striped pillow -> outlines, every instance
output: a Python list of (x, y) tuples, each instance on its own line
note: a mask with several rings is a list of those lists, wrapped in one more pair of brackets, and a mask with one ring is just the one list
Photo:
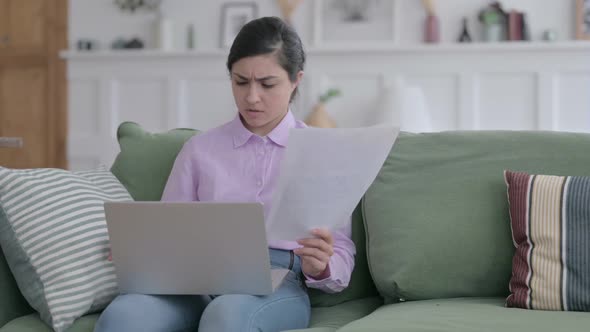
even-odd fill
[(507, 306), (529, 309), (564, 311), (590, 311), (590, 177), (531, 175), (520, 172), (505, 171), (504, 175), (508, 188), (512, 234), (516, 250), (513, 260), (512, 277), (510, 281), (510, 294), (507, 300)]
[(105, 201), (128, 201), (132, 199), (127, 191), (107, 169), (79, 172), (72, 172), (56, 169), (33, 169), (17, 170), (0, 167), (0, 244), (21, 291), (31, 306), (39, 312), (42, 319), (56, 331), (64, 331), (78, 318), (85, 314), (103, 309), (117, 294), (118, 290), (112, 262), (108, 261), (109, 241), (103, 206)]

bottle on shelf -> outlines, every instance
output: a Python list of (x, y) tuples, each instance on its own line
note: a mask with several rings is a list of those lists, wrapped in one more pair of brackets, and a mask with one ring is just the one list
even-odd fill
[(156, 48), (163, 51), (172, 51), (174, 48), (174, 26), (172, 20), (168, 18), (160, 12), (156, 18)]

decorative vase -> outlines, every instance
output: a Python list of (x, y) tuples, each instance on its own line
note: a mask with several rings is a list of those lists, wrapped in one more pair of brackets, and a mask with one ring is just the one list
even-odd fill
[(483, 40), (487, 42), (499, 42), (504, 40), (505, 38), (505, 33), (504, 28), (501, 24), (497, 24), (493, 23), (495, 24), (487, 24), (483, 26)]
[(196, 38), (196, 34), (194, 24), (190, 23), (187, 27), (187, 33), (186, 44), (187, 42), (186, 48), (189, 50), (194, 50), (196, 47), (197, 43)]
[(160, 15), (156, 20), (156, 47), (161, 50), (166, 51), (172, 51), (174, 48), (174, 31), (173, 22), (169, 19), (165, 17)]
[(435, 15), (431, 15), (431, 14), (426, 17), (425, 24), (425, 42), (428, 43), (438, 43), (440, 40), (440, 25), (438, 17)]
[(310, 127), (325, 128), (336, 128), (337, 126), (334, 120), (325, 109), (325, 103), (319, 102), (314, 108), (312, 112), (308, 115), (304, 122)]

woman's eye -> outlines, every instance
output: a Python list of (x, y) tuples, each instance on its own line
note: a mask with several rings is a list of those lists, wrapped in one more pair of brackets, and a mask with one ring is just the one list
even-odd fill
[(247, 82), (243, 81), (238, 81), (235, 83), (239, 86), (242, 86), (247, 84)]
[(262, 84), (263, 88), (268, 89), (269, 89), (275, 86), (274, 84)]

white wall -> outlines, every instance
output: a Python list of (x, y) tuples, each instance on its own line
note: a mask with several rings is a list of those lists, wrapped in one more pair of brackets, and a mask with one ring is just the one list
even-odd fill
[[(474, 130), (546, 130), (590, 132), (590, 96), (587, 92), (590, 85), (590, 43), (564, 43), (549, 45), (537, 43), (505, 46), (487, 45), (430, 47), (426, 46), (368, 50), (329, 50), (313, 49), (309, 51), (309, 62), (300, 95), (292, 109), (296, 117), (302, 119), (310, 112), (319, 94), (331, 87), (339, 88), (343, 95), (327, 104), (327, 111), (340, 127), (357, 127), (386, 122), (413, 131)], [(137, 121), (148, 131), (159, 132), (178, 127), (187, 127), (205, 130), (218, 126), (234, 117), (236, 112), (227, 75), (224, 69), (225, 52), (176, 53), (148, 52), (68, 53), (69, 110), (68, 158), (73, 169), (91, 168), (101, 163), (110, 165), (117, 152), (116, 129), (122, 121)], [(399, 108), (406, 100), (387, 86), (401, 80), (424, 91), (423, 108), (419, 103)]]
[[(341, 128), (367, 125), (381, 109), (400, 112), (384, 102), (389, 93), (382, 88), (400, 78), (423, 91), (432, 130), (489, 129), (554, 130), (590, 132), (590, 95), (586, 93), (590, 80), (590, 43), (544, 43), (451, 45), (459, 33), (461, 17), (469, 15), (473, 26), (477, 11), (487, 4), (489, 0), (436, 0), (442, 21), (442, 40), (448, 44), (437, 47), (411, 45), (420, 43), (424, 13), (418, 0), (396, 0), (399, 16), (398, 47), (380, 46), (362, 49), (353, 44), (342, 48), (313, 48), (313, 0), (304, 0), (295, 17), (295, 25), (308, 47), (308, 61), (304, 83), (293, 108), (296, 117), (303, 119), (311, 110), (321, 92), (335, 86), (344, 93), (326, 107)], [(72, 52), (66, 53), (70, 86), (69, 103), (69, 160), (73, 169), (91, 168), (100, 163), (110, 165), (118, 150), (115, 136), (117, 125), (123, 121), (136, 121), (150, 131), (160, 131), (176, 127), (191, 127), (205, 130), (221, 124), (236, 115), (224, 63), (228, 50), (213, 50), (219, 46), (220, 10), (224, 1), (206, 0), (164, 0), (164, 11), (177, 25), (179, 51), (183, 48), (184, 27), (191, 21), (196, 27), (200, 52)], [(151, 25), (155, 15), (121, 13), (111, 0), (71, 0), (70, 35), (72, 43), (79, 38), (94, 38), (107, 47), (114, 38), (139, 36), (153, 44)], [(563, 41), (573, 37), (573, 0), (504, 0), (505, 7), (527, 11), (535, 40), (546, 29), (555, 29)], [(279, 11), (274, 0), (258, 0), (260, 15), (278, 15)]]
[[(115, 38), (120, 37), (128, 38), (137, 36), (146, 41), (148, 47), (154, 46), (153, 14), (142, 12), (133, 14), (121, 12), (114, 4), (113, 0), (70, 0), (70, 40), (72, 45), (80, 38), (96, 39), (104, 47), (108, 47)], [(177, 40), (176, 44), (179, 49), (185, 46), (184, 37), (188, 22), (194, 23), (197, 32), (198, 48), (203, 49), (216, 48), (219, 44), (220, 17), (221, 7), (223, 3), (236, 1), (202, 0), (163, 0), (164, 13), (175, 22)], [(505, 9), (523, 10), (527, 12), (533, 39), (540, 39), (543, 31), (547, 29), (554, 29), (558, 34), (560, 40), (573, 39), (574, 0), (503, 0)], [(492, 1), (488, 0), (435, 0), (441, 21), (442, 42), (454, 42), (460, 32), (461, 18), (468, 15), (473, 35), (479, 36), (479, 25), (476, 20), (478, 11)], [(422, 24), (424, 13), (419, 0), (394, 0), (399, 2), (400, 13), (398, 25), (400, 28), (398, 32), (400, 43), (407, 44), (419, 43), (422, 38)], [(313, 0), (305, 0), (296, 13), (294, 19), (295, 25), (306, 44), (311, 45), (313, 26)], [(275, 0), (257, 0), (260, 16), (279, 15), (279, 10)]]

